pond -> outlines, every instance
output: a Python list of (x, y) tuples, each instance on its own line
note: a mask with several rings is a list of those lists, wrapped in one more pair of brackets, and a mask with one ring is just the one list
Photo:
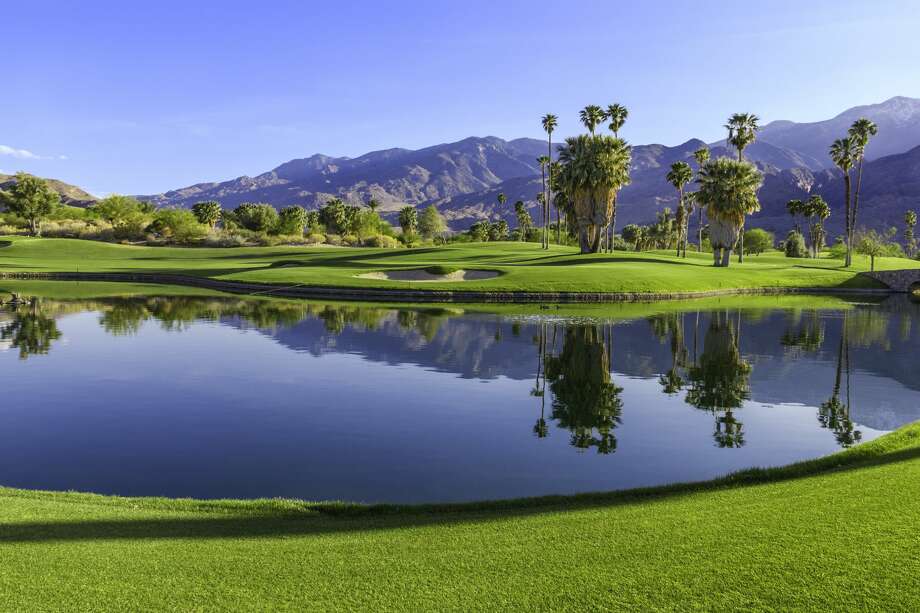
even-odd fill
[(36, 298), (0, 308), (0, 484), (13, 487), (175, 497), (269, 497), (376, 502), (464, 501), (607, 490), (710, 478), (753, 466), (774, 466), (828, 454), (920, 418), (920, 306), (901, 296), (874, 303), (814, 297), (709, 300), (698, 302), (541, 308), (460, 305), (438, 308), (328, 304), (221, 296), (137, 296), (66, 300)]

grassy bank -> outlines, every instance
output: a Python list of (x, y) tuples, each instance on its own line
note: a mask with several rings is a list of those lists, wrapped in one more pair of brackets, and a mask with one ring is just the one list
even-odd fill
[(119, 498), (0, 489), (0, 588), (7, 609), (111, 609), (116, 608), (390, 610), (566, 609), (751, 610), (911, 610), (920, 598), (920, 587), (914, 579), (920, 571), (920, 425), (914, 424), (872, 442), (820, 460), (769, 471), (750, 471), (730, 479), (694, 485), (624, 493), (448, 507), (403, 508), (305, 504), (291, 501), (183, 501)]
[[(530, 243), (491, 243), (404, 250), (280, 247), (224, 249), (135, 247), (79, 240), (8, 237), (0, 251), (0, 272), (124, 272), (177, 273), (226, 280), (323, 287), (404, 288), (431, 290), (470, 290), (492, 292), (636, 292), (641, 293), (696, 292), (731, 289), (786, 288), (861, 288), (878, 287), (873, 281), (857, 273), (868, 269), (868, 262), (858, 256), (852, 269), (844, 269), (839, 260), (823, 258), (817, 260), (784, 258), (780, 253), (749, 257), (744, 264), (725, 269), (712, 268), (709, 254), (692, 254), (684, 260), (667, 253), (656, 252), (579, 255), (572, 248), (555, 247), (547, 252)], [(501, 272), (498, 278), (456, 283), (410, 283), (357, 277), (364, 273), (435, 266), (453, 269), (486, 269)], [(920, 268), (920, 262), (903, 259), (881, 258), (875, 262), (878, 269)]]

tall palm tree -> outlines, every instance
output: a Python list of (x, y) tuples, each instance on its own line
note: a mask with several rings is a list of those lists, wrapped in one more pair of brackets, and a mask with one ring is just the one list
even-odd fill
[[(696, 150), (693, 154), (694, 158), (698, 165), (697, 180), (699, 180), (702, 169), (710, 159), (710, 150), (704, 145)], [(703, 206), (697, 202), (698, 220), (698, 252), (702, 251), (703, 217)]]
[(853, 197), (852, 218), (851, 227), (857, 228), (857, 218), (865, 152), (865, 150), (871, 138), (878, 134), (878, 126), (873, 122), (867, 118), (858, 118), (851, 126), (848, 131), (848, 136), (855, 141), (856, 149), (857, 179)]
[(615, 137), (619, 138), (618, 132), (621, 129), (628, 117), (628, 109), (620, 104), (616, 103), (608, 106), (605, 114), (607, 119), (610, 121), (609, 128), (613, 133)]
[(597, 125), (603, 122), (606, 116), (602, 108), (596, 105), (588, 105), (579, 112), (579, 120), (583, 123), (593, 137), (595, 134), (595, 130)]
[(504, 205), (507, 201), (507, 199), (506, 195), (502, 192), (500, 192), (497, 196), (497, 201), (499, 205), (500, 210), (503, 210), (504, 206)]
[(560, 149), (559, 157), (562, 163), (561, 184), (573, 209), (578, 228), (580, 246), (582, 253), (596, 253), (600, 245), (601, 231), (615, 220), (615, 196), (618, 190), (630, 182), (631, 148), (621, 139), (605, 135), (597, 136), (582, 136), (566, 138), (566, 145)]
[(699, 179), (700, 187), (697, 193), (698, 206), (705, 206), (710, 225), (710, 238), (713, 248), (714, 266), (728, 267), (732, 249), (736, 244), (746, 216), (761, 209), (756, 193), (763, 183), (762, 175), (751, 163), (724, 158), (720, 158), (709, 162), (702, 168)]
[[(545, 114), (541, 120), (542, 126), (548, 137), (548, 145), (547, 156), (550, 160), (549, 167), (549, 181), (547, 185), (548, 191), (546, 198), (546, 217), (549, 217), (549, 206), (552, 201), (553, 178), (552, 149), (552, 134), (557, 126), (558, 122), (558, 118), (552, 114)], [(546, 237), (547, 249), (549, 240), (548, 235)], [(557, 229), (557, 245), (558, 243), (558, 227)], [(558, 222), (558, 210), (557, 212), (557, 224)], [(544, 227), (544, 234), (546, 232)]]
[[(743, 153), (745, 148), (755, 141), (757, 132), (759, 129), (759, 119), (756, 115), (748, 113), (735, 113), (730, 117), (726, 126), (728, 133), (727, 141), (735, 147), (738, 153), (738, 161), (744, 161), (744, 157)], [(739, 237), (738, 261), (742, 264), (744, 253), (744, 229), (742, 225)]]
[(543, 218), (543, 223), (541, 245), (543, 249), (549, 249), (549, 241), (547, 231), (548, 203), (547, 198), (547, 192), (546, 171), (550, 164), (551, 159), (547, 156), (540, 156), (537, 160), (541, 170), (542, 189), (541, 196), (541, 210)]
[(745, 148), (755, 141), (757, 132), (759, 129), (759, 117), (753, 114), (747, 113), (734, 113), (729, 119), (725, 126), (728, 131), (728, 135), (727, 142), (736, 148), (739, 161), (744, 161), (743, 152)]
[(684, 186), (692, 180), (693, 174), (691, 167), (685, 161), (678, 161), (671, 165), (671, 168), (667, 175), (667, 181), (677, 189), (679, 198), (678, 205), (677, 219), (678, 223), (677, 252), (679, 258), (683, 249), (683, 256), (686, 257), (687, 216), (684, 201)]
[(834, 141), (830, 147), (829, 154), (835, 165), (843, 172), (845, 193), (845, 224), (846, 246), (845, 267), (851, 266), (852, 262), (853, 234), (851, 202), (851, 173), (857, 157), (857, 144), (853, 138), (848, 136)]

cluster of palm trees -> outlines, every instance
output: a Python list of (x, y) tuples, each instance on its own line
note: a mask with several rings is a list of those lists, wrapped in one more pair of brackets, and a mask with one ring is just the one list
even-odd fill
[[(845, 239), (846, 245), (845, 266), (849, 267), (852, 263), (852, 253), (856, 228), (865, 153), (866, 148), (871, 138), (879, 132), (876, 124), (867, 118), (861, 118), (854, 121), (848, 131), (847, 136), (836, 140), (830, 145), (829, 153), (834, 163), (843, 173), (845, 193)], [(855, 169), (856, 175), (855, 195), (852, 184), (852, 174)]]
[[(542, 118), (542, 124), (549, 137), (549, 155), (540, 158), (541, 167), (549, 169), (549, 181), (543, 183), (543, 245), (548, 249), (549, 237), (547, 226), (550, 202), (556, 205), (557, 213), (557, 242), (559, 237), (560, 212), (564, 212), (577, 236), (582, 253), (595, 253), (603, 249), (611, 250), (616, 216), (616, 197), (619, 190), (630, 182), (631, 149), (618, 135), (628, 116), (628, 110), (621, 104), (611, 104), (605, 109), (597, 105), (587, 105), (578, 116), (589, 133), (565, 139), (565, 144), (558, 149), (559, 165), (552, 163), (552, 134), (558, 123), (556, 115), (548, 114)], [(614, 136), (597, 134), (597, 127), (606, 120), (610, 120), (609, 127)]]
[(824, 246), (826, 237), (824, 223), (831, 213), (829, 205), (820, 195), (814, 194), (805, 201), (795, 199), (788, 202), (786, 206), (788, 213), (792, 216), (795, 227), (794, 232), (801, 234), (801, 229), (797, 221), (799, 216), (803, 217), (808, 224), (809, 247), (812, 258), (817, 258)]

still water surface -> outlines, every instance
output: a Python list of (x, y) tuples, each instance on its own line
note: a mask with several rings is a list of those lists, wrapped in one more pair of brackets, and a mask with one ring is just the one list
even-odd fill
[(536, 308), (524, 315), (496, 315), (470, 308), (408, 309), (228, 298), (138, 297), (69, 301), (38, 299), (24, 305), (0, 308), (0, 484), (15, 487), (89, 491), (111, 494), (210, 497), (280, 497), (401, 502), (452, 501), (597, 491), (709, 478), (747, 467), (777, 465), (823, 455), (874, 437), (920, 417), (920, 307), (903, 297), (874, 304), (839, 302), (827, 309), (773, 308), (744, 309), (745, 302), (597, 307), (583, 312)]

